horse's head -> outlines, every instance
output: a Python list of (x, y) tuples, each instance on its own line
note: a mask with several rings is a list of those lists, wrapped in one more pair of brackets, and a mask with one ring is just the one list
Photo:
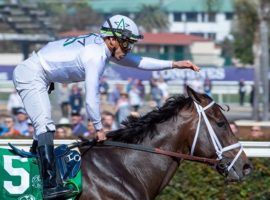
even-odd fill
[(250, 174), (252, 168), (243, 150), (242, 145), (238, 141), (236, 137), (231, 130), (229, 124), (227, 120), (223, 114), (219, 105), (214, 103), (214, 102), (210, 97), (205, 94), (200, 94), (196, 92), (189, 87), (187, 87), (187, 92), (189, 97), (193, 100), (194, 104), (193, 111), (189, 113), (192, 115), (193, 119), (192, 121), (194, 129), (194, 134), (190, 134), (189, 143), (191, 150), (190, 150), (192, 155), (210, 158), (215, 158), (219, 160), (219, 162), (216, 166), (217, 171), (221, 174), (227, 177), (227, 180), (232, 181), (240, 181), (246, 175)]

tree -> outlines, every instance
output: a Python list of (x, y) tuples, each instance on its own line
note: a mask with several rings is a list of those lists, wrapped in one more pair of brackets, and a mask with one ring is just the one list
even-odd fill
[(167, 30), (169, 26), (169, 22), (167, 14), (162, 10), (160, 6), (156, 5), (143, 5), (142, 9), (135, 15), (135, 19), (136, 23), (143, 27), (144, 30), (148, 32), (152, 32), (154, 30), (161, 31), (165, 31)]
[(96, 26), (100, 26), (103, 20), (103, 17), (97, 13), (91, 8), (86, 0), (81, 0), (83, 1), (72, 1), (68, 2), (56, 1), (46, 1), (40, 2), (40, 6), (44, 9), (46, 9), (55, 19), (55, 23), (60, 25), (59, 30), (61, 32), (70, 30), (74, 29), (79, 30), (84, 30), (89, 29)]
[[(269, 95), (269, 85), (268, 81), (269, 61), (269, 53), (268, 40), (269, 36), (268, 29), (270, 9), (270, 0), (237, 0), (235, 8), (238, 18), (237, 28), (235, 32), (235, 53), (238, 58), (244, 63), (250, 63), (254, 64), (255, 71), (254, 96), (253, 111), (252, 115), (254, 120), (259, 120), (259, 104), (261, 100), (263, 104), (263, 119), (268, 121)], [(262, 99), (260, 97), (261, 95), (259, 91), (262, 85), (263, 94)]]
[(252, 48), (254, 40), (256, 33), (256, 31), (258, 31), (257, 25), (259, 20), (258, 19), (258, 15), (257, 13), (255, 1), (249, 0), (236, 0), (235, 3), (235, 13), (237, 17), (237, 18), (234, 25), (232, 31), (233, 29), (232, 33), (234, 37), (234, 49), (235, 57), (239, 59), (243, 64), (253, 64), (254, 62), (254, 57)]
[(257, 8), (259, 20), (260, 41), (260, 50), (261, 54), (259, 55), (260, 57), (261, 79), (262, 78), (263, 97), (262, 101), (263, 105), (263, 109), (262, 113), (263, 113), (262, 117), (264, 121), (268, 121), (269, 103), (269, 80), (268, 76), (269, 70), (269, 36), (268, 25), (270, 17), (270, 0), (260, 0)]

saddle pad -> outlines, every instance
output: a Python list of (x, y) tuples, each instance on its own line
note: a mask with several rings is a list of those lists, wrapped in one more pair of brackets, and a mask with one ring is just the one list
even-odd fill
[[(42, 195), (41, 191), (42, 189), (40, 176), (36, 158), (24, 158), (20, 156), (13, 154), (9, 149), (0, 148), (0, 199), (17, 200), (42, 200)], [(74, 193), (70, 194), (69, 200), (74, 200), (78, 194), (82, 191), (82, 179), (81, 170), (74, 178), (67, 181), (66, 184), (68, 184), (75, 189)]]

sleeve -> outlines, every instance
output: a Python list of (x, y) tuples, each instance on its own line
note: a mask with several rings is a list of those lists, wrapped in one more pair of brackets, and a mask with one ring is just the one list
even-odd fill
[(141, 56), (129, 53), (121, 60), (116, 60), (116, 59), (112, 57), (111, 60), (113, 62), (117, 64), (129, 67), (138, 68), (140, 69), (153, 71), (160, 70), (172, 69), (172, 61), (162, 60), (146, 57), (141, 57)]
[(104, 67), (102, 62), (98, 62), (96, 59), (92, 59), (86, 63), (85, 68), (86, 72), (85, 77), (86, 75), (85, 80), (86, 106), (86, 110), (88, 118), (92, 121), (96, 129), (96, 130), (100, 130), (102, 127), (100, 111), (100, 106), (99, 85), (99, 74), (100, 70)]

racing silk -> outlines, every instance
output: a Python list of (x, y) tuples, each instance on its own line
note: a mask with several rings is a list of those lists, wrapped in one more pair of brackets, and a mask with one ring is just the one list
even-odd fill
[(111, 57), (111, 52), (99, 34), (90, 34), (76, 37), (58, 40), (59, 41), (50, 42), (37, 52), (38, 57), (47, 77), (50, 82), (67, 83), (85, 81), (86, 101), (86, 109), (88, 117), (93, 123), (96, 129), (99, 131), (102, 127), (100, 112), (99, 82), (99, 80), (105, 70), (105, 66), (110, 60), (117, 64), (125, 66), (138, 68), (146, 70), (163, 70), (172, 68), (172, 61), (166, 61), (143, 57), (132, 54), (127, 54), (123, 59), (119, 61)]

